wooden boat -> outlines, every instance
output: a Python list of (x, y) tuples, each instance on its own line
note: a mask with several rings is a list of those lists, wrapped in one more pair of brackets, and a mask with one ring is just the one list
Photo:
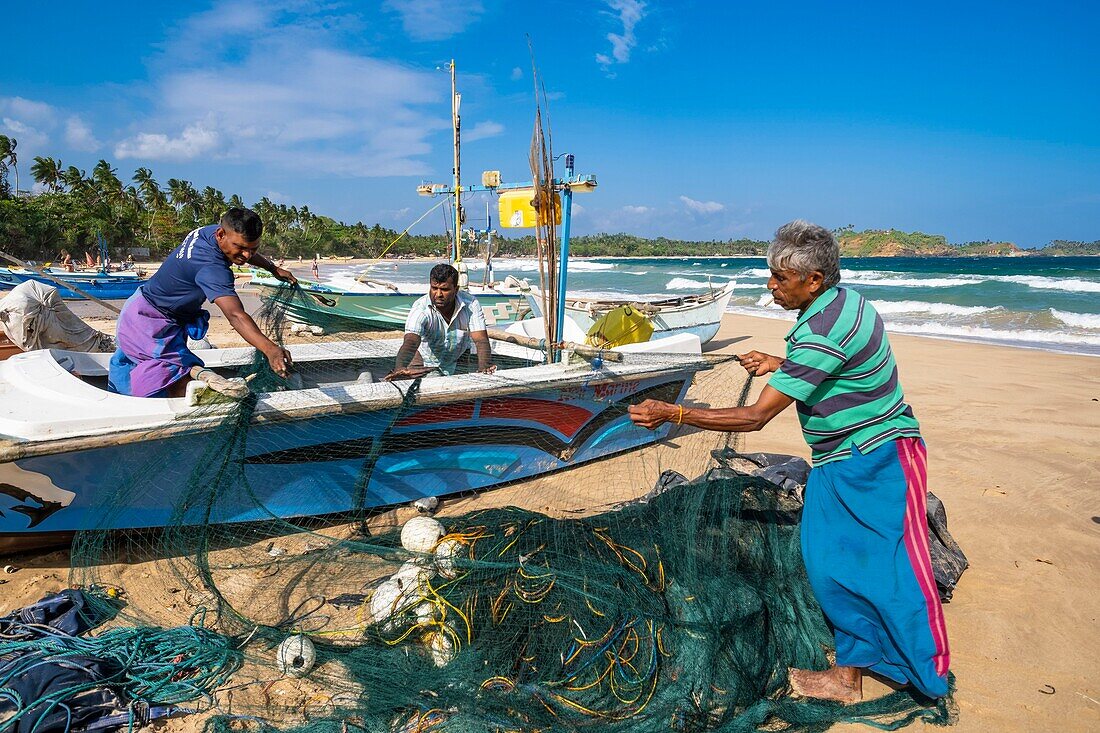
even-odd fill
[[(343, 513), (492, 486), (570, 467), (659, 440), (667, 430), (644, 430), (631, 424), (625, 407), (648, 398), (681, 401), (695, 373), (710, 366), (695, 346), (695, 354), (635, 353), (623, 353), (620, 361), (530, 365), (523, 347), (493, 342), (498, 372), (422, 379), (414, 398), (407, 394), (412, 383), (375, 381), (392, 367), (400, 339), (291, 345), (293, 360), (303, 379), (300, 389), (260, 394), (238, 463), (247, 490), (218, 490), (216, 506), (182, 521), (230, 523)], [(233, 406), (229, 404), (191, 406), (186, 398), (135, 398), (106, 392), (109, 354), (41, 350), (19, 354), (0, 363), (0, 537), (0, 551), (54, 544), (60, 536), (80, 530), (156, 528), (178, 522), (186, 490)], [(228, 377), (253, 360), (252, 348), (199, 351), (208, 366)], [(377, 459), (365, 487), (358, 484), (366, 461)]]
[(15, 354), (22, 353), (22, 350), (8, 339), (7, 335), (2, 331), (0, 331), (0, 361), (4, 360)]
[[(288, 317), (295, 321), (325, 327), (354, 330), (376, 329), (399, 330), (403, 328), (413, 303), (427, 292), (427, 282), (419, 289), (373, 280), (362, 280), (357, 290), (345, 290), (306, 280), (299, 280), (300, 287), (309, 298), (295, 299), (286, 305)], [(530, 312), (525, 298), (520, 288), (510, 284), (499, 284), (495, 287), (471, 284), (467, 292), (477, 297), (485, 312), (488, 325), (506, 325), (521, 319)], [(256, 273), (250, 281), (265, 299), (274, 296), (281, 284), (274, 278)]]
[[(705, 344), (714, 338), (721, 326), (721, 318), (727, 307), (734, 291), (734, 282), (730, 281), (724, 287), (697, 294), (665, 299), (645, 301), (621, 300), (591, 300), (580, 298), (567, 298), (565, 310), (566, 314), (583, 332), (587, 332), (597, 320), (613, 309), (625, 305), (630, 305), (648, 316), (654, 328), (653, 340), (681, 334), (694, 334)], [(532, 294), (527, 301), (536, 315), (540, 312), (539, 298)]]
[(68, 300), (85, 300), (84, 296), (68, 288), (62, 287), (62, 283), (70, 283), (91, 295), (103, 300), (122, 299), (129, 298), (146, 280), (132, 272), (107, 273), (102, 271), (88, 272), (72, 272), (57, 268), (42, 268), (52, 278), (47, 278), (33, 271), (25, 269), (0, 267), (0, 290), (10, 290), (21, 283), (30, 280), (57, 287), (61, 298)]

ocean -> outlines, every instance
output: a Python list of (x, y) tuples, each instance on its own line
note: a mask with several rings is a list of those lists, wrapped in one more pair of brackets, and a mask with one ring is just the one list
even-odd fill
[[(842, 285), (856, 290), (873, 302), (890, 332), (1100, 356), (1100, 257), (1009, 257), (1005, 258), (847, 258), (842, 261)], [(735, 294), (728, 309), (731, 313), (794, 321), (795, 315), (772, 304), (766, 286), (768, 271), (764, 258), (683, 258), (591, 258), (570, 260), (568, 284), (571, 296), (614, 298), (656, 298), (687, 294), (735, 280)], [(386, 261), (373, 266), (372, 276), (399, 284), (425, 284), (431, 263), (412, 261)], [(499, 280), (510, 274), (537, 282), (537, 264), (529, 259), (494, 259), (494, 277)], [(322, 269), (322, 281), (354, 290), (354, 276), (364, 268), (329, 265)], [(482, 280), (483, 265), (479, 261), (467, 260), (473, 282)]]

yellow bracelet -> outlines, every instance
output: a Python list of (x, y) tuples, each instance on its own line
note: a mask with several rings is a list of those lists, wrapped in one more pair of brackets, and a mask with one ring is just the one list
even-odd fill
[(683, 416), (683, 406), (678, 404), (679, 410), (676, 422), (677, 425), (681, 425)]

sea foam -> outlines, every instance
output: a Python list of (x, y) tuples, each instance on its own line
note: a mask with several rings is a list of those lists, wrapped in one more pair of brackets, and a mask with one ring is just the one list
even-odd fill
[(1061, 311), (1050, 307), (1049, 311), (1053, 317), (1065, 324), (1074, 327), (1086, 329), (1100, 329), (1100, 314), (1086, 314)]
[(1025, 285), (1031, 288), (1049, 290), (1062, 290), (1070, 292), (1087, 292), (1100, 293), (1100, 281), (1085, 280), (1077, 278), (1058, 278), (1043, 276), (1015, 275), (1013, 276), (996, 276), (989, 278), (1003, 282), (1010, 282)]
[(904, 301), (890, 301), (874, 300), (872, 302), (875, 308), (881, 315), (896, 314), (924, 314), (940, 316), (958, 316), (962, 317), (982, 314), (1001, 309), (1000, 307), (970, 306), (962, 306), (946, 303), (902, 300)]

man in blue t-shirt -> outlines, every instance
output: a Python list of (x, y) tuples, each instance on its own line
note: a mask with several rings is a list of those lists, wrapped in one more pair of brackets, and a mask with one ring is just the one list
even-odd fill
[(290, 360), (289, 353), (264, 335), (246, 311), (235, 291), (231, 264), (250, 264), (268, 271), (281, 281), (295, 283), (295, 277), (258, 253), (264, 225), (258, 215), (249, 209), (230, 208), (217, 224), (192, 230), (152, 277), (128, 299), (119, 318), (117, 334), (118, 348), (111, 360), (109, 388), (118, 393), (142, 397), (178, 397), (184, 394), (193, 366), (202, 366), (202, 361), (186, 347), (188, 337), (199, 339), (206, 334), (210, 314), (201, 307), (207, 299), (217, 305), (233, 327), (247, 342), (264, 353), (275, 373), (286, 376)]

